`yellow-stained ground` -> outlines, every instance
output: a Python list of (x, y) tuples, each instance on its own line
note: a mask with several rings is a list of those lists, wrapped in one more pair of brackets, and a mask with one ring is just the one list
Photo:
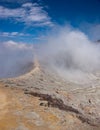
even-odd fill
[(46, 105), (46, 101), (42, 101), (37, 97), (34, 97), (29, 95), (25, 95), (23, 91), (24, 90), (21, 90), (16, 88), (4, 87), (6, 86), (0, 83), (0, 130), (92, 130), (91, 127), (88, 126), (84, 124), (78, 119), (73, 114), (61, 111), (56, 108), (49, 108), (46, 106), (40, 106), (40, 103), (42, 102)]

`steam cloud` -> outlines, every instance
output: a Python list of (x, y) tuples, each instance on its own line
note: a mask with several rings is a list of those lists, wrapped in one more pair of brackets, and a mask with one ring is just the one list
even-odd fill
[(17, 43), (12, 41), (8, 41), (6, 42), (0, 43), (0, 78), (6, 78), (18, 76), (25, 73), (31, 69), (33, 60), (33, 50), (32, 46), (28, 46), (28, 45), (21, 43)]
[[(65, 79), (76, 82), (82, 81), (80, 82), (88, 81), (89, 77), (91, 80), (91, 75), (95, 77), (95, 73), (96, 75), (100, 70), (100, 44), (95, 42), (96, 43), (91, 42), (86, 35), (78, 30), (74, 30), (69, 27), (60, 28), (60, 30), (58, 26), (58, 30), (51, 33), (45, 40), (47, 41), (44, 43), (38, 44), (38, 49), (35, 48), (36, 54), (39, 61), (43, 66), (52, 72), (57, 73), (57, 74)], [(14, 41), (7, 41), (9, 42), (5, 42), (1, 43), (0, 48), (0, 78), (13, 77), (23, 74), (32, 69), (32, 65), (34, 61), (34, 53), (32, 44), (31, 46), (30, 46), (26, 44), (13, 42)]]
[[(58, 33), (54, 34), (48, 38), (47, 43), (41, 46), (41, 48), (39, 52), (39, 55), (40, 61), (44, 63), (48, 68), (49, 69), (53, 70), (53, 72), (55, 72), (64, 78), (75, 82), (84, 81), (86, 82), (89, 78), (91, 79), (90, 75), (92, 75), (92, 76), (100, 70), (100, 45), (89, 40), (87, 36), (83, 33), (77, 30), (74, 30), (67, 27), (66, 27), (62, 29), (59, 29)], [(42, 54), (42, 58), (41, 56)]]

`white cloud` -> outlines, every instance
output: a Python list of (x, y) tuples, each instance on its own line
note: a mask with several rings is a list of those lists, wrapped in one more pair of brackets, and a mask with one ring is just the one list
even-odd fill
[[(33, 34), (26, 33), (18, 32), (0, 32), (0, 39), (3, 39), (3, 41), (10, 40), (10, 39), (17, 40), (15, 39), (19, 40), (19, 39), (23, 41), (24, 39), (24, 41), (27, 40), (31, 43), (33, 43), (33, 41), (36, 42), (33, 40), (41, 40), (41, 41), (45, 40), (46, 36), (39, 35), (37, 36)], [(42, 24), (42, 26), (43, 26), (43, 25)]]
[(3, 19), (9, 19), (7, 18), (15, 20), (18, 22), (22, 22), (27, 25), (36, 26), (42, 25), (44, 26), (48, 25), (48, 26), (52, 25), (51, 18), (49, 17), (47, 12), (45, 11), (44, 11), (43, 7), (39, 6), (37, 3), (31, 4), (33, 3), (26, 3), (21, 6), (21, 7), (13, 9), (4, 7), (2, 6), (0, 6), (0, 18)]
[(13, 37), (17, 36), (21, 37), (32, 36), (31, 34), (26, 33), (14, 32), (0, 32), (0, 36), (3, 37)]
[(13, 50), (17, 49), (20, 50), (29, 50), (30, 49), (31, 51), (32, 47), (33, 46), (28, 46), (28, 45), (20, 42), (20, 43), (15, 42), (10, 40), (10, 41), (5, 42), (1, 43), (8, 49)]
[(0, 36), (7, 37), (10, 35), (8, 34), (10, 33), (6, 32), (1, 33), (0, 31)]
[(18, 35), (18, 32), (12, 32), (11, 35), (14, 36)]
[(32, 3), (26, 3), (21, 6), (23, 7), (32, 7)]
[(5, 2), (12, 3), (22, 3), (31, 2), (33, 0), (0, 0), (0, 2), (4, 2), (7, 3)]

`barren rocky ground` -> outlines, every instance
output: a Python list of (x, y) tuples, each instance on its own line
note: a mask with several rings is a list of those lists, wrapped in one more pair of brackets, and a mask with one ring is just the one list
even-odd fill
[(1, 79), (0, 82), (0, 130), (50, 130), (84, 130), (100, 130), (100, 80), (98, 75), (98, 78), (94, 78), (90, 83), (82, 84), (75, 83), (66, 81), (60, 77), (54, 74), (52, 74), (40, 67), (38, 63), (36, 63), (33, 70), (25, 75), (14, 78), (8, 79)]

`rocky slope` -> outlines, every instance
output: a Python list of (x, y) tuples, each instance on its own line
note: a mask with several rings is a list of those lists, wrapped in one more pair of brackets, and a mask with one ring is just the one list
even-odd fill
[[(3, 79), (0, 82), (2, 87), (0, 87), (0, 91), (5, 93), (4, 96), (7, 96), (7, 102), (3, 109), (5, 108), (5, 112), (1, 117), (0, 121), (1, 119), (0, 129), (7, 130), (13, 130), (11, 129), (18, 130), (43, 130), (49, 129), (52, 130), (67, 130), (65, 129), (73, 130), (77, 129), (78, 130), (99, 130), (100, 128), (100, 109), (99, 111), (100, 105), (100, 82), (99, 73), (97, 76), (95, 75), (90, 76), (92, 77), (91, 82), (83, 84), (84, 83), (79, 83), (70, 82), (66, 80), (63, 79), (54, 73), (52, 73), (47, 70), (43, 67), (39, 65), (40, 64), (36, 61), (35, 60), (34, 68), (32, 71), (24, 75), (15, 78)], [(7, 125), (2, 125), (4, 124), (3, 121)], [(7, 112), (6, 110), (7, 107)]]

